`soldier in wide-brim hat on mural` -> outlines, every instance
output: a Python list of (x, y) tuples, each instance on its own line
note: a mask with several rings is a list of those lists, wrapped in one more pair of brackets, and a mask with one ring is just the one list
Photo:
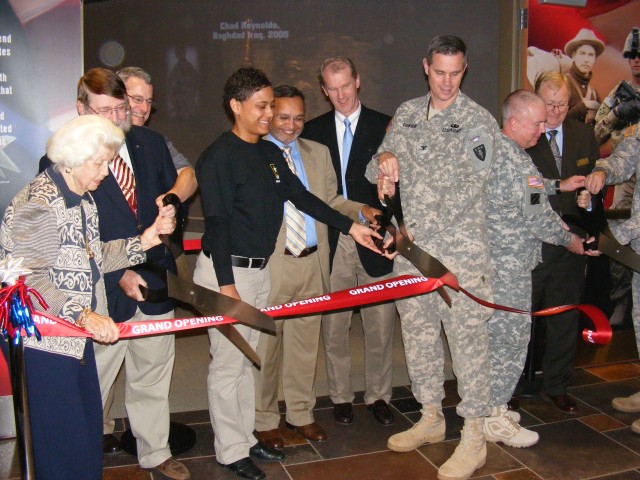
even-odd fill
[(597, 91), (590, 86), (593, 67), (597, 58), (604, 50), (605, 44), (595, 34), (592, 30), (582, 28), (565, 46), (564, 50), (567, 56), (571, 57), (573, 61), (570, 69), (566, 74), (571, 92), (569, 107), (568, 118), (573, 118), (589, 124), (594, 124), (596, 112), (601, 102)]

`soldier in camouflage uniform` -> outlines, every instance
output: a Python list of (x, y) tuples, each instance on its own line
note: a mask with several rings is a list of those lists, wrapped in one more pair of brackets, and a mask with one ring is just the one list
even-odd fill
[[(498, 125), (492, 115), (458, 90), (466, 67), (466, 46), (460, 38), (446, 35), (433, 38), (423, 63), (431, 92), (425, 96), (405, 102), (398, 109), (377, 155), (368, 166), (367, 177), (372, 183), (386, 178), (394, 182), (399, 179), (407, 228), (415, 237), (415, 243), (445, 264), (458, 278), (462, 285), (479, 297), (491, 300), (491, 270), (485, 221), (484, 191), (494, 158), (494, 142), (499, 133)], [(486, 447), (482, 429), (483, 420), (488, 413), (489, 389), (488, 340), (486, 323), (492, 312), (461, 294), (450, 291), (453, 302), (451, 308), (436, 294), (400, 300), (396, 302), (400, 316), (407, 363), (414, 395), (422, 405), (422, 419), (409, 430), (389, 437), (388, 448), (395, 451), (409, 451), (425, 443), (442, 441), (445, 437), (445, 425), (441, 403), (444, 397), (444, 354), (440, 335), (442, 322), (449, 342), (461, 400), (456, 410), (465, 420), (461, 441), (452, 457), (439, 468), (439, 479), (465, 479), (486, 462)], [(419, 271), (404, 258), (398, 257), (395, 265), (396, 273), (420, 275)]]
[[(615, 87), (607, 96), (601, 105), (596, 115), (595, 135), (601, 145), (610, 139), (610, 147), (613, 151), (622, 137), (627, 126), (637, 123), (640, 112), (640, 102), (632, 100), (627, 100), (619, 94), (620, 82)], [(611, 260), (609, 265), (612, 283), (610, 294), (610, 300), (614, 307), (613, 311), (609, 319), (612, 325), (623, 324), (626, 315), (632, 279), (632, 270), (615, 261)], [(625, 83), (640, 96), (640, 31), (639, 27), (634, 27), (627, 37), (623, 49), (623, 57), (628, 60), (632, 79)], [(620, 185), (615, 187), (612, 209), (630, 209), (636, 181), (634, 174), (629, 180)], [(621, 220), (611, 220), (610, 224), (621, 223)], [(640, 402), (638, 404), (635, 411), (640, 411)]]
[[(637, 99), (633, 100), (620, 101), (616, 94), (621, 82), (607, 95), (596, 114), (595, 134), (601, 144), (605, 142), (611, 137), (612, 141), (612, 149), (619, 142), (626, 127), (636, 123), (640, 114), (640, 103)], [(640, 96), (640, 28), (634, 27), (627, 37), (623, 49), (623, 57), (628, 60), (632, 77), (632, 81), (626, 83)]]
[[(531, 271), (541, 260), (541, 242), (565, 246), (578, 255), (584, 252), (582, 239), (566, 230), (560, 217), (551, 207), (545, 193), (544, 180), (524, 149), (534, 146), (545, 129), (546, 107), (543, 100), (532, 92), (519, 90), (509, 95), (504, 102), (502, 135), (496, 139), (495, 159), (485, 192), (487, 207), (486, 219), (488, 231), (491, 260), (494, 271), (493, 291), (495, 303), (529, 311), (531, 304), (532, 282)], [(491, 400), (491, 413), (484, 423), (484, 433), (487, 440), (519, 448), (530, 446), (538, 442), (538, 433), (520, 427), (518, 413), (508, 411), (507, 403), (511, 397), (524, 368), (530, 335), (530, 316), (496, 310), (488, 322)], [(589, 196), (587, 191), (581, 198), (583, 206), (588, 206)]]
[[(593, 171), (587, 178), (585, 185), (593, 195), (598, 193), (605, 184), (618, 184), (630, 178), (633, 174), (637, 176), (640, 171), (640, 123), (628, 128), (612, 155), (605, 159), (598, 160)], [(640, 184), (636, 183), (634, 190), (630, 218), (622, 223), (610, 224), (610, 228), (615, 238), (622, 244), (630, 244), (634, 251), (640, 254)], [(633, 307), (632, 314), (637, 345), (640, 352), (640, 274), (634, 271), (632, 282), (632, 291)], [(617, 397), (613, 399), (612, 405), (615, 409), (626, 412), (640, 412), (640, 391), (628, 397)], [(634, 421), (631, 428), (634, 432), (640, 434), (640, 419)]]

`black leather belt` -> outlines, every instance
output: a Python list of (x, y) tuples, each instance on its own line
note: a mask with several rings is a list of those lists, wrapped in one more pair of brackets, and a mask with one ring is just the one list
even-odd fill
[[(256, 268), (263, 269), (268, 265), (269, 257), (264, 258), (260, 257), (247, 257), (231, 255), (231, 260), (232, 266), (236, 267), (245, 268)], [(210, 251), (203, 250), (204, 255), (210, 258)]]
[(299, 255), (294, 255), (289, 249), (285, 248), (285, 255), (293, 256), (297, 258), (301, 258), (306, 257), (316, 252), (318, 248), (317, 245), (316, 246), (308, 247), (301, 251)]

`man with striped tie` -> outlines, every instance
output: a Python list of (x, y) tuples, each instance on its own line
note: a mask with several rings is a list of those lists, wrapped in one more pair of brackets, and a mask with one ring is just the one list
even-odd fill
[[(163, 136), (147, 128), (131, 125), (130, 111), (125, 84), (114, 72), (103, 68), (95, 68), (87, 71), (78, 81), (77, 110), (80, 115), (98, 115), (108, 119), (125, 131), (125, 143), (110, 166), (111, 173), (93, 194), (98, 209), (101, 238), (105, 241), (135, 236), (151, 225), (162, 206), (161, 198), (171, 192), (178, 176)], [(132, 431), (137, 440), (138, 462), (142, 468), (152, 470), (167, 479), (184, 480), (191, 478), (188, 469), (173, 458), (168, 444), (169, 430), (169, 405), (168, 398), (175, 353), (173, 334), (121, 340), (111, 345), (96, 344), (95, 353), (103, 404), (124, 361), (126, 372), (125, 404)], [(158, 276), (155, 269), (149, 269), (145, 263), (138, 268), (118, 270), (104, 275), (110, 317), (116, 322), (152, 320), (174, 318), (174, 300), (170, 299), (157, 303), (145, 301), (138, 287), (145, 286), (152, 290), (159, 290), (166, 286), (166, 280)], [(162, 244), (147, 251), (147, 261), (175, 273), (176, 269), (173, 257)], [(47, 167), (48, 159), (43, 157), (39, 168)]]
[[(258, 440), (280, 450), (283, 446), (283, 436), (279, 429), (280, 417), (278, 406), (278, 380), (282, 368), (282, 381), (286, 410), (286, 425), (311, 441), (325, 441), (328, 434), (314, 421), (313, 412), (316, 399), (314, 385), (320, 334), (321, 314), (299, 318), (276, 321), (277, 336), (261, 334), (257, 350), (262, 362), (262, 369), (255, 375), (256, 391), (256, 428)], [(313, 141), (298, 138), (304, 127), (305, 115), (305, 101), (303, 93), (293, 86), (281, 85), (274, 88), (275, 105), (269, 133), (265, 138), (281, 148), (290, 167), (309, 191), (335, 209), (358, 222), (360, 213), (373, 222), (380, 211), (358, 202), (348, 200), (337, 194), (337, 182), (329, 151), (325, 146)], [(321, 295), (329, 291), (329, 254), (328, 227), (296, 209), (290, 201), (285, 206), (284, 219), (271, 260), (271, 292), (268, 305), (277, 305)]]

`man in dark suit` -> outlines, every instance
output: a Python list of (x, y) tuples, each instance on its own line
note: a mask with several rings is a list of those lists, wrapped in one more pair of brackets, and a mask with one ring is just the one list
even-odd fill
[[(95, 68), (86, 72), (78, 83), (77, 108), (79, 115), (96, 114), (108, 119), (125, 131), (125, 143), (110, 166), (110, 174), (93, 194), (100, 218), (100, 234), (103, 241), (125, 238), (138, 235), (152, 224), (162, 204), (162, 197), (171, 192), (178, 176), (163, 136), (144, 127), (131, 126), (130, 111), (124, 83), (114, 72), (101, 68)], [(126, 370), (126, 388), (125, 403), (132, 430), (137, 440), (138, 461), (141, 467), (154, 471), (169, 479), (186, 480), (190, 478), (189, 469), (173, 458), (168, 444), (169, 430), (169, 407), (168, 398), (174, 359), (174, 335), (159, 335), (130, 340), (121, 340), (111, 345), (96, 344), (95, 353), (103, 404), (124, 361)], [(147, 262), (154, 264), (153, 269), (143, 263), (139, 268), (119, 270), (105, 275), (104, 280), (107, 294), (109, 315), (117, 322), (151, 320), (173, 318), (175, 302), (170, 299), (157, 303), (144, 301), (139, 286), (145, 286), (152, 290), (166, 288), (166, 282), (157, 272), (164, 269), (176, 272), (175, 260), (163, 244), (147, 251)], [(124, 171), (132, 172), (124, 175), (116, 172), (120, 165)], [(40, 166), (46, 168), (47, 159), (43, 158)]]
[[(360, 103), (358, 96), (360, 78), (352, 61), (345, 57), (332, 57), (325, 60), (319, 70), (323, 90), (335, 109), (306, 123), (302, 137), (319, 142), (329, 148), (338, 183), (338, 192), (346, 198), (378, 208), (382, 208), (377, 197), (376, 186), (369, 183), (364, 176), (366, 166), (382, 141), (391, 117), (369, 109)], [(392, 380), (392, 343), (396, 311), (393, 302), (360, 309), (365, 341), (365, 402), (379, 423), (386, 425), (394, 423), (394, 416), (388, 405), (391, 396)], [(349, 333), (352, 311), (343, 311), (324, 316), (322, 324), (330, 396), (334, 406), (334, 419), (341, 424), (352, 424), (354, 395), (351, 379), (351, 357), (349, 349)], [(350, 238), (331, 228), (329, 235), (331, 262), (330, 288), (335, 291), (390, 278), (393, 266), (392, 261), (360, 247)]]
[[(536, 146), (527, 150), (544, 179), (556, 179), (556, 195), (550, 195), (549, 200), (553, 209), (561, 215), (572, 231), (583, 235), (600, 229), (604, 221), (601, 201), (597, 197), (592, 198), (591, 211), (587, 212), (577, 207), (575, 193), (564, 188), (563, 180), (585, 176), (590, 173), (599, 157), (599, 151), (593, 128), (581, 122), (567, 118), (570, 90), (565, 78), (557, 72), (547, 72), (536, 81), (536, 93), (544, 100), (547, 109), (546, 134), (541, 136)], [(572, 311), (546, 318), (546, 345), (543, 360), (543, 390), (556, 408), (566, 414), (577, 414), (577, 405), (567, 394), (567, 386), (573, 372), (578, 335), (579, 312)], [(581, 303), (584, 297), (585, 283), (586, 257), (572, 253), (564, 248), (544, 243), (542, 247), (542, 262), (533, 270), (532, 310), (555, 306)]]
[[(316, 400), (314, 386), (322, 315), (313, 315), (303, 317), (276, 321), (276, 336), (262, 333), (256, 350), (262, 361), (262, 367), (255, 375), (256, 399), (256, 435), (259, 441), (277, 449), (283, 448), (283, 437), (279, 430), (278, 385), (281, 377), (286, 409), (286, 425), (312, 441), (323, 441), (328, 437), (323, 428), (314, 421), (313, 410)], [(360, 213), (371, 219), (380, 212), (360, 203), (348, 200), (337, 194), (337, 182), (328, 148), (316, 142), (297, 138), (304, 128), (305, 106), (303, 93), (293, 86), (281, 85), (274, 88), (275, 105), (269, 133), (266, 138), (285, 151), (294, 165), (294, 171), (309, 191), (335, 209), (358, 222)], [(285, 207), (285, 219), (278, 235), (275, 251), (270, 258), (271, 292), (268, 305), (279, 305), (321, 295), (329, 291), (329, 255), (328, 226), (304, 214), (305, 248), (298, 255), (287, 248), (289, 229)]]

